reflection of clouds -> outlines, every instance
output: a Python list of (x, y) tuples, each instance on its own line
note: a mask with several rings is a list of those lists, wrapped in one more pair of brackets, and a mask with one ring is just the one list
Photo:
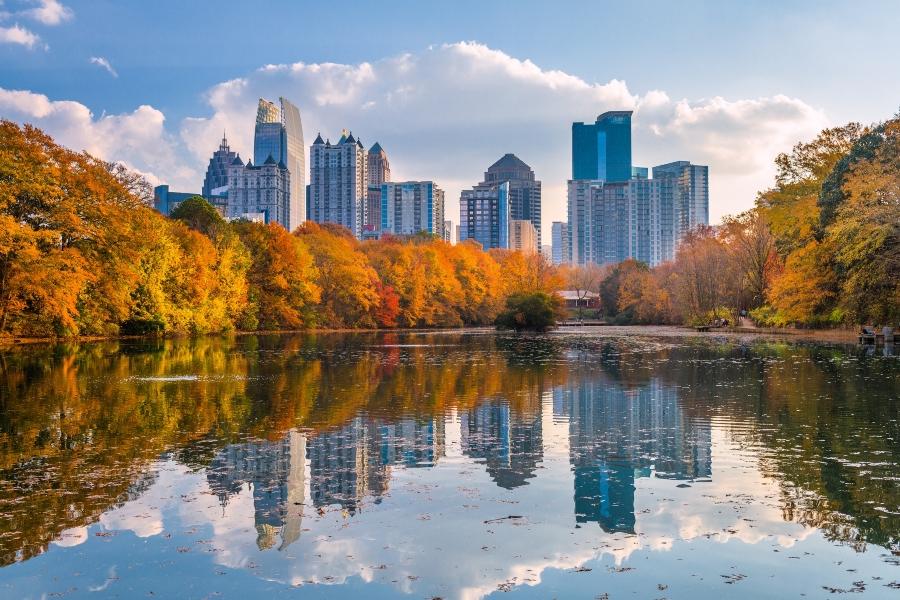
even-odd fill
[(76, 527), (64, 530), (61, 532), (57, 539), (52, 542), (54, 545), (62, 547), (70, 547), (79, 545), (87, 541), (89, 535), (87, 527)]
[[(721, 422), (714, 424), (710, 440), (713, 470), (711, 481), (688, 480), (691, 487), (678, 488), (679, 481), (650, 476), (635, 478), (635, 533), (605, 533), (596, 521), (576, 524), (574, 514), (574, 476), (569, 459), (571, 439), (566, 421), (551, 417), (553, 398), (545, 395), (542, 403), (543, 461), (527, 484), (508, 491), (497, 485), (484, 464), (478, 464), (462, 452), (461, 416), (451, 415), (445, 424), (446, 454), (431, 468), (392, 467), (390, 491), (378, 504), (371, 496), (362, 498), (361, 510), (352, 516), (338, 504), (296, 506), (304, 532), (288, 548), (260, 550), (256, 522), (258, 515), (252, 484), (240, 485), (223, 506), (210, 488), (207, 472), (192, 472), (173, 461), (159, 464), (159, 478), (139, 497), (104, 515), (100, 521), (108, 529), (130, 529), (141, 537), (167, 531), (180, 535), (188, 528), (202, 529), (211, 539), (213, 561), (228, 568), (248, 569), (260, 579), (294, 585), (314, 584), (339, 585), (355, 579), (390, 586), (398, 592), (469, 600), (488, 596), (502, 585), (537, 586), (551, 570), (570, 570), (600, 558), (620, 567), (638, 552), (676, 552), (685, 544), (700, 539), (721, 545), (733, 540), (746, 544), (768, 543), (786, 549), (817, 531), (782, 519), (777, 489), (758, 472), (753, 448), (739, 448)], [(304, 474), (296, 473), (288, 487), (289, 497), (309, 498), (311, 463), (303, 461)], [(87, 531), (69, 530), (57, 544), (72, 545), (86, 540)], [(304, 485), (303, 494), (289, 488)]]

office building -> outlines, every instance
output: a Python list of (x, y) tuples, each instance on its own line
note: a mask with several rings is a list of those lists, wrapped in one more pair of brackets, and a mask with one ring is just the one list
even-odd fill
[(532, 223), (528, 220), (510, 219), (509, 245), (509, 249), (523, 252), (525, 254), (536, 254), (538, 250), (537, 233)]
[(463, 190), (460, 199), (460, 211), (459, 242), (471, 239), (476, 241), (486, 250), (493, 248), (509, 248), (509, 227), (510, 215), (509, 198), (510, 182), (507, 181), (496, 185), (478, 185), (469, 190)]
[(338, 142), (333, 144), (329, 140), (325, 142), (319, 134), (311, 147), (310, 166), (309, 219), (319, 223), (335, 223), (345, 226), (358, 238), (362, 236), (364, 226), (367, 222), (366, 214), (368, 193), (367, 156), (362, 143), (345, 129)]
[(567, 222), (562, 222), (556, 221), (552, 223), (551, 239), (552, 245), (552, 264), (557, 265), (569, 263), (571, 259), (570, 258), (569, 227)]
[(632, 111), (610, 111), (600, 115), (592, 125), (578, 122), (572, 124), (572, 180), (598, 180), (610, 182), (622, 182), (632, 178), (631, 121)]
[(678, 217), (677, 226), (677, 238), (679, 239), (697, 226), (709, 224), (709, 201), (708, 166), (694, 165), (687, 161), (678, 161), (653, 167), (653, 178), (672, 178), (676, 180), (677, 184), (675, 203)]
[(432, 181), (411, 181), (407, 182), (386, 182), (381, 184), (381, 199), (379, 212), (381, 221), (379, 227), (380, 234), (405, 235), (412, 235), (423, 231), (444, 238), (444, 192)]
[(444, 220), (443, 239), (448, 243), (453, 243), (454, 240), (453, 235), (453, 224), (451, 220)]
[(290, 187), (287, 192), (287, 201), (284, 212), (284, 221), (277, 221), (292, 231), (306, 220), (305, 191), (306, 161), (301, 119), (298, 108), (282, 97), (277, 105), (264, 99), (259, 98), (255, 130), (253, 162), (259, 165), (265, 164), (270, 156), (276, 164), (284, 164), (290, 175)]
[(286, 165), (282, 162), (277, 162), (270, 154), (262, 164), (254, 166), (249, 160), (246, 166), (237, 154), (228, 169), (228, 191), (225, 218), (234, 219), (244, 219), (269, 223), (278, 223), (287, 228), (290, 223), (290, 187), (291, 175)]
[(214, 152), (209, 162), (202, 189), (202, 197), (209, 199), (214, 197), (221, 198), (223, 204), (227, 195), (228, 177), (228, 170), (237, 155), (235, 152), (231, 151), (226, 137), (223, 131), (223, 136), (218, 150)]
[(541, 245), (541, 182), (535, 179), (535, 174), (531, 167), (513, 154), (508, 153), (492, 164), (484, 174), (484, 180), (478, 185), (485, 186), (495, 186), (505, 182), (509, 183), (509, 204), (510, 220), (526, 220), (531, 222), (535, 230), (537, 239), (537, 246)]
[(377, 233), (380, 228), (381, 220), (381, 187), (383, 183), (389, 182), (391, 178), (389, 161), (386, 153), (377, 141), (369, 150), (366, 156), (367, 172), (366, 220), (364, 224), (364, 230)]

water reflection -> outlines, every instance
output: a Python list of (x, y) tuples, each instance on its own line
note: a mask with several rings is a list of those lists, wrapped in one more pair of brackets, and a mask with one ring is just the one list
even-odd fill
[[(258, 582), (345, 584), (348, 597), (362, 593), (356, 585), (384, 585), (390, 591), (476, 598), (495, 590), (568, 590), (568, 579), (553, 584), (552, 569), (571, 569), (609, 557), (620, 570), (633, 553), (672, 548), (677, 542), (701, 539), (721, 544), (735, 538), (759, 554), (763, 540), (786, 550), (815, 534), (835, 546), (818, 552), (829, 560), (851, 561), (842, 546), (863, 562), (854, 569), (878, 573), (900, 549), (900, 377), (895, 357), (867, 356), (852, 349), (760, 341), (582, 336), (528, 337), (449, 333), (270, 336), (21, 349), (0, 354), (4, 377), (0, 393), (0, 557), (6, 567), (0, 574), (22, 596), (49, 590), (25, 575), (52, 543), (57, 548), (39, 559), (75, 569), (65, 547), (122, 544), (120, 556), (139, 551), (105, 534), (125, 530), (164, 545), (174, 531), (179, 554), (192, 543), (208, 544), (212, 563), (254, 574), (244, 590), (253, 593)], [(201, 528), (210, 537), (192, 541), (181, 531)], [(821, 569), (825, 558), (807, 558), (811, 569)], [(687, 556), (699, 572), (704, 560)], [(666, 557), (653, 555), (663, 573)]]

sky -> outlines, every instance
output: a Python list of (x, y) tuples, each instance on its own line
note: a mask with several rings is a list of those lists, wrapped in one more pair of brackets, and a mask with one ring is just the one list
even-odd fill
[(368, 146), (378, 140), (389, 155), (394, 180), (435, 180), (446, 192), (448, 216), (457, 222), (459, 191), (480, 181), (486, 168), (506, 152), (513, 152), (532, 167), (543, 184), (543, 227), (566, 216), (566, 180), (571, 176), (571, 122), (592, 120), (606, 110), (633, 110), (633, 163), (645, 167), (681, 159), (710, 166), (710, 215), (713, 222), (751, 207), (757, 192), (772, 184), (774, 156), (829, 126), (855, 121), (867, 124), (891, 117), (900, 109), (900, 35), (900, 1), (590, 2), (510, 0), (286, 2), (55, 0), (0, 0), (0, 117), (40, 127), (67, 146), (122, 163), (175, 190), (199, 192), (208, 161), (225, 130), (233, 150), (250, 157), (257, 98), (286, 97), (300, 108), (307, 147), (319, 132), (334, 141), (345, 127)]

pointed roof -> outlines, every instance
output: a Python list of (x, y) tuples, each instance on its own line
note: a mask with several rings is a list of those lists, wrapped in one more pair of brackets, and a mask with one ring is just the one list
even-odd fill
[(231, 165), (239, 166), (237, 165), (243, 166), (243, 163), (241, 159), (239, 154), (238, 153), (232, 161)]
[(493, 164), (489, 167), (488, 171), (505, 170), (515, 170), (522, 169), (531, 170), (530, 166), (513, 154), (511, 153), (507, 153)]
[(277, 167), (278, 165), (279, 169), (287, 169), (287, 167), (283, 161), (279, 161)]
[(361, 141), (362, 140), (357, 139), (357, 145), (359, 148), (364, 150), (364, 147)]
[(253, 166), (252, 163), (251, 159), (248, 158), (248, 160), (245, 166), (249, 168)]
[(377, 142), (373, 144), (373, 146), (367, 151), (371, 154), (378, 154), (384, 151), (378, 142)]
[(320, 145), (325, 143), (321, 137), (320, 133), (317, 133), (317, 136), (314, 142), (313, 141), (313, 145)]
[(338, 144), (342, 144), (346, 141), (347, 137), (345, 134), (342, 134), (341, 138), (339, 139)]
[(356, 143), (356, 140), (353, 135), (351, 131), (346, 139), (346, 142), (349, 143)]
[(276, 165), (277, 163), (271, 153), (270, 153), (264, 163), (264, 165), (271, 165), (269, 164)]

